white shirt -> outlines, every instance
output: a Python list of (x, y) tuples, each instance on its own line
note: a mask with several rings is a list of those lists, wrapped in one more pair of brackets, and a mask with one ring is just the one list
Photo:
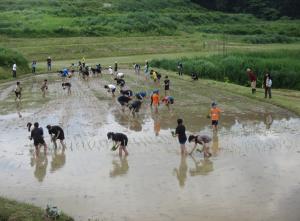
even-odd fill
[(20, 86), (16, 85), (16, 86), (14, 91), (18, 93), (20, 93), (22, 89)]
[(117, 77), (120, 78), (124, 77), (124, 73), (117, 73)]
[(110, 74), (113, 74), (113, 70), (114, 69), (110, 68), (108, 69)]
[(272, 80), (268, 78), (267, 77), (266, 83), (266, 87), (271, 87), (272, 85)]
[(16, 71), (17, 67), (16, 64), (13, 64), (13, 69), (12, 67), (13, 71)]
[(114, 90), (112, 89), (116, 89), (116, 86), (112, 84), (110, 84), (108, 85), (109, 89)]

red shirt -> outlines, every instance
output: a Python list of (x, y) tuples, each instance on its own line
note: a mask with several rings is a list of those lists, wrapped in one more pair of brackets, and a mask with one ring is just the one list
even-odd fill
[(249, 71), (251, 72), (248, 72), (248, 75), (251, 82), (258, 80), (257, 79), (257, 78), (253, 71)]

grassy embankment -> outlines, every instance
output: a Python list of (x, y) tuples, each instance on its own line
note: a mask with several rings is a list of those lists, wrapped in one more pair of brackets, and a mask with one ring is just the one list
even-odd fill
[[(281, 89), (273, 89), (273, 95), (272, 99), (264, 99), (264, 89), (258, 87), (256, 95), (252, 95), (249, 87), (242, 86), (226, 82), (223, 82), (206, 79), (199, 79), (199, 81), (192, 81), (190, 76), (186, 76), (179, 77), (176, 72), (162, 69), (157, 69), (163, 76), (167, 75), (170, 77), (173, 89), (172, 93), (175, 97), (176, 102), (176, 106), (178, 106), (178, 101), (182, 102), (182, 106), (189, 106), (190, 114), (202, 114), (205, 116), (212, 100), (217, 100), (221, 106), (227, 108), (227, 113), (233, 107), (227, 102), (235, 96), (240, 96), (234, 106), (238, 108), (250, 111), (252, 106), (256, 106), (256, 101), (268, 103), (278, 106), (291, 111), (300, 116), (300, 91)], [(149, 86), (146, 87), (143, 83), (136, 83), (136, 79), (133, 75), (125, 77), (134, 91), (149, 90)], [(247, 100), (242, 99), (243, 97), (250, 98), (251, 103), (247, 104)], [(158, 87), (153, 84), (150, 88), (151, 89)], [(207, 97), (207, 99), (202, 99), (203, 97)], [(182, 88), (179, 91), (178, 88)]]
[[(203, 57), (183, 58), (180, 59), (184, 66), (184, 71), (186, 74), (197, 73), (200, 77), (238, 84), (247, 86), (249, 83), (248, 77), (245, 73), (246, 69), (250, 67), (258, 75), (257, 83), (258, 87), (261, 87), (266, 72), (270, 72), (273, 82), (272, 88), (278, 88), (293, 89), (300, 90), (300, 66), (299, 62), (300, 54), (300, 50), (273, 50), (268, 52), (264, 51), (260, 52), (259, 51), (253, 52), (236, 52), (230, 53), (226, 56), (219, 55), (215, 55)], [(176, 71), (178, 59), (157, 59), (152, 61), (152, 65), (157, 67)]]
[(0, 46), (0, 80), (12, 78), (12, 66), (15, 62), (17, 65), (17, 75), (22, 75), (29, 72), (30, 70), (28, 64), (28, 62), (24, 56), (18, 52), (17, 51), (4, 48), (1, 48)]
[[(44, 218), (44, 216), (45, 212), (41, 209), (35, 206), (29, 205), (31, 204), (21, 203), (17, 202), (13, 200), (10, 200), (0, 197), (0, 220), (3, 221), (34, 221), (49, 220)], [(64, 214), (62, 214), (59, 219), (56, 220), (58, 221), (73, 221), (73, 219)]]

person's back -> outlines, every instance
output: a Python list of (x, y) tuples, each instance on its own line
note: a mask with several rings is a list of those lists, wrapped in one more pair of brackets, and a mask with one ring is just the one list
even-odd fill
[(63, 134), (64, 134), (64, 133), (63, 129), (59, 126), (51, 126), (51, 129), (49, 129), (49, 134), (55, 134), (57, 137), (58, 133)]
[(15, 92), (18, 93), (20, 93), (22, 90), (22, 86), (21, 88), (20, 84), (17, 84), (15, 88)]
[(35, 144), (36, 143), (40, 143), (41, 140), (43, 140), (43, 129), (38, 127), (34, 127), (32, 131), (31, 132), (31, 138), (33, 138)]
[(212, 107), (211, 110), (211, 119), (214, 120), (218, 121), (219, 119), (221, 110), (217, 107)]
[(159, 95), (156, 93), (155, 92), (152, 96), (153, 104), (158, 104), (159, 102)]
[(119, 142), (125, 141), (129, 139), (128, 138), (125, 134), (121, 133), (114, 133), (113, 136), (113, 140)]
[(110, 90), (112, 90), (116, 89), (116, 86), (112, 84), (109, 84), (108, 86)]
[(198, 135), (196, 141), (196, 142), (201, 143), (201, 142), (206, 143), (208, 143), (212, 141), (211, 137), (210, 137), (207, 135)]

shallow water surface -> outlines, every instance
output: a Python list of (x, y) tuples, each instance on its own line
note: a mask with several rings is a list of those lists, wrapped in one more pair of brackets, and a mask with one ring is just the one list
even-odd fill
[[(39, 103), (39, 90), (31, 95), (37, 99), (37, 104), (29, 108), (24, 107), (21, 119), (13, 109), (7, 109), (8, 113), (0, 116), (0, 195), (32, 203), (44, 207), (48, 204), (55, 205), (79, 220), (155, 220), (198, 220), (203, 219), (211, 221), (242, 220), (298, 221), (300, 217), (300, 145), (300, 119), (290, 113), (274, 106), (263, 106), (258, 111), (251, 114), (235, 113), (233, 106), (230, 113), (224, 113), (218, 133), (212, 133), (204, 113), (199, 112), (199, 116), (190, 116), (189, 111), (176, 107), (169, 113), (165, 107), (160, 107), (158, 116), (145, 104), (137, 117), (130, 117), (127, 112), (123, 114), (118, 105), (103, 89), (104, 81), (92, 78), (88, 84), (74, 77), (72, 81), (72, 95), (68, 96), (60, 87), (60, 82), (54, 80), (49, 86), (48, 102)], [(211, 148), (213, 156), (209, 159), (203, 159), (202, 153), (196, 152), (191, 156), (181, 157), (177, 141), (170, 133), (176, 125), (177, 117), (184, 117), (188, 133), (207, 134), (213, 137)], [(38, 121), (44, 128), (46, 141), (49, 145), (48, 153), (44, 154), (42, 150), (39, 156), (34, 155), (34, 149), (25, 126), (28, 121)], [(129, 156), (120, 159), (116, 152), (109, 151), (113, 143), (107, 141), (106, 134), (109, 130), (126, 133), (129, 138)], [(67, 148), (54, 150), (45, 128), (48, 123), (61, 125), (65, 131)], [(7, 96), (2, 102), (9, 102), (12, 97)], [(192, 148), (193, 144), (188, 144), (188, 149)]]

